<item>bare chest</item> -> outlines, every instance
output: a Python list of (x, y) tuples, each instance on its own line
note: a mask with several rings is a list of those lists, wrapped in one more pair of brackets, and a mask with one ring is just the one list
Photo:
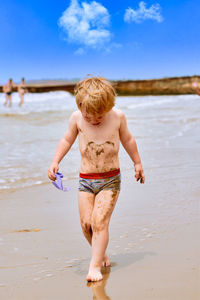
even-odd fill
[(102, 126), (101, 128), (93, 127), (95, 128), (85, 127), (84, 126), (81, 128), (79, 128), (79, 146), (81, 154), (84, 156), (96, 159), (113, 155), (119, 150), (119, 130), (118, 132), (117, 126), (107, 127)]

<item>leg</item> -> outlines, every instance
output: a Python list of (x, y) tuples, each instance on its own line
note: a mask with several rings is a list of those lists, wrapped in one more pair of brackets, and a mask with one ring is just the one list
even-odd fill
[(108, 228), (111, 216), (117, 200), (119, 195), (119, 191), (111, 190), (104, 190), (96, 194), (94, 207), (92, 215), (92, 233), (93, 231), (92, 240), (92, 257), (87, 278), (88, 281), (97, 281), (102, 279), (102, 275), (100, 270), (107, 246), (108, 245), (109, 235)]
[(20, 93), (20, 101), (19, 106), (23, 106), (22, 105), (24, 102), (24, 94), (22, 93)]
[[(91, 228), (93, 208), (94, 208), (95, 195), (91, 193), (80, 191), (79, 194), (79, 209), (80, 221), (83, 233), (90, 245), (92, 245), (92, 226)], [(108, 257), (105, 253), (103, 261), (102, 266), (110, 266), (110, 262)]]
[(8, 97), (9, 107), (12, 107), (12, 99), (10, 94)]
[(9, 95), (5, 94), (5, 99), (4, 106), (6, 106), (8, 102), (8, 96)]
[(92, 214), (94, 206), (95, 195), (91, 193), (82, 191), (80, 191), (79, 194), (79, 207), (80, 221), (83, 233), (85, 237), (91, 245), (92, 239), (92, 231), (91, 222)]

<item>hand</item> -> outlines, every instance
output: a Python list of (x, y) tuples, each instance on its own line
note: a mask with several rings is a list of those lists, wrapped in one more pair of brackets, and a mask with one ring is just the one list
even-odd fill
[(142, 166), (140, 162), (139, 164), (135, 164), (135, 177), (138, 182), (140, 179), (140, 183), (143, 184), (144, 184), (145, 180), (144, 172)]
[(48, 170), (48, 175), (49, 179), (53, 180), (54, 182), (56, 179), (56, 178), (54, 174), (58, 172), (59, 168), (58, 163), (54, 163), (54, 161), (50, 166)]

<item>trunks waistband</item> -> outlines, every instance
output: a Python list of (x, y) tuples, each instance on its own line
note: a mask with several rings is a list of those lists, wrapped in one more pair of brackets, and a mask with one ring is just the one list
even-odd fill
[(102, 173), (81, 173), (78, 175), (82, 178), (87, 179), (101, 179), (108, 178), (118, 175), (120, 173), (120, 169), (121, 168), (110, 171)]

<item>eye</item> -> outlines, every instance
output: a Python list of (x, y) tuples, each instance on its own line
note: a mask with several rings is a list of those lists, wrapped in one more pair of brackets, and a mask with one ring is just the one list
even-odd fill
[(85, 116), (85, 119), (89, 121), (90, 121), (90, 118), (87, 116)]

